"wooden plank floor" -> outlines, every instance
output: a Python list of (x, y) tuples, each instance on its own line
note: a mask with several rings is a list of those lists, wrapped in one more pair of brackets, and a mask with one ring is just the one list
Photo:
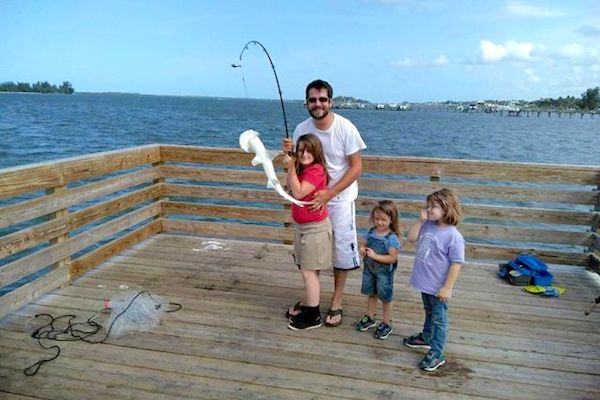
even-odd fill
[[(370, 333), (354, 331), (353, 323), (365, 310), (366, 300), (360, 293), (360, 272), (351, 273), (346, 290), (344, 323), (341, 327), (298, 332), (288, 330), (283, 310), (302, 295), (301, 279), (290, 258), (291, 246), (237, 241), (217, 240), (222, 249), (210, 249), (209, 239), (160, 234), (122, 253), (63, 288), (51, 293), (0, 320), (0, 399), (171, 399), (201, 398), (278, 399), (431, 399), (490, 398), (501, 399), (600, 399), (600, 308), (587, 317), (583, 313), (600, 293), (600, 278), (582, 268), (552, 267), (558, 283), (569, 290), (560, 299), (536, 297), (495, 278), (496, 264), (468, 264), (463, 268), (450, 309), (451, 327), (447, 348), (448, 364), (429, 375), (416, 367), (424, 353), (401, 346), (401, 338), (419, 330), (424, 320), (420, 295), (407, 286), (413, 259), (401, 255), (396, 281), (394, 332), (386, 341), (375, 340)], [(26, 377), (22, 369), (52, 352), (41, 349), (28, 333), (32, 330), (32, 316), (38, 313), (75, 314), (84, 321), (102, 306), (103, 300), (125, 289), (144, 289), (184, 306), (182, 310), (166, 315), (158, 328), (95, 344), (62, 341), (59, 358), (43, 366), (36, 376)], [(324, 305), (332, 291), (332, 274), (322, 274)]]

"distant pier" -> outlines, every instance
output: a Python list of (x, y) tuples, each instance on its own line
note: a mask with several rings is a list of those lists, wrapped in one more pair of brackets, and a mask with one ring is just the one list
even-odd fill
[(505, 105), (493, 103), (462, 104), (452, 103), (448, 104), (444, 103), (379, 103), (363, 103), (345, 102), (343, 103), (334, 103), (334, 109), (360, 109), (384, 111), (407, 111), (430, 112), (445, 112), (482, 113), (502, 116), (521, 117), (534, 117), (575, 118), (589, 118), (594, 119), (600, 112), (600, 111), (562, 110), (526, 109), (522, 109), (516, 104)]
[(512, 109), (469, 108), (458, 107), (454, 106), (428, 106), (424, 105), (422, 106), (414, 105), (409, 109), (413, 111), (430, 112), (439, 112), (443, 111), (450, 112), (476, 113), (478, 114), (482, 113), (502, 116), (523, 117), (534, 117), (575, 118), (589, 118), (593, 119), (598, 116), (599, 112), (595, 111), (556, 110), (542, 110)]

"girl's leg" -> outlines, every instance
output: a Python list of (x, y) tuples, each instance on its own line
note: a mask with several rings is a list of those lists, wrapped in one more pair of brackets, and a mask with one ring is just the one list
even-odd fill
[(442, 355), (445, 346), (448, 326), (448, 320), (447, 303), (441, 301), (436, 297), (432, 295), (431, 304), (431, 318), (432, 334), (430, 343), (431, 345), (431, 351), (438, 355)]
[(377, 295), (373, 294), (375, 295), (369, 295), (367, 305), (367, 314), (370, 318), (374, 320), (376, 311), (377, 301)]
[(386, 324), (391, 325), (392, 307), (392, 303), (391, 301), (386, 303), (382, 303), (383, 305), (383, 320)]
[(320, 290), (319, 271), (309, 270), (303, 270), (301, 271), (304, 282), (305, 288), (305, 297), (302, 303), (307, 306), (312, 307), (318, 306), (320, 302)]
[(427, 343), (431, 342), (433, 334), (432, 312), (431, 297), (436, 297), (422, 292), (422, 299), (424, 307), (425, 313), (425, 320), (423, 328), (423, 338)]

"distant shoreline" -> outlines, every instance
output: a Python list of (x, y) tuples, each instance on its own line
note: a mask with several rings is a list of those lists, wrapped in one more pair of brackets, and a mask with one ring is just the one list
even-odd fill
[[(413, 102), (408, 101), (388, 103), (384, 102), (371, 102), (367, 100), (357, 100), (350, 97), (334, 97), (333, 110), (353, 109), (360, 110), (389, 110), (412, 111), (419, 109), (446, 109), (465, 112), (470, 111), (491, 112), (496, 107), (504, 107), (506, 112), (515, 111), (523, 112), (556, 113), (569, 113), (598, 114), (600, 110), (590, 110), (574, 108), (544, 108), (535, 106), (534, 102), (523, 100), (519, 101), (497, 100), (487, 103), (480, 101), (462, 101), (456, 100)], [(180, 98), (249, 101), (266, 101), (279, 102), (279, 99), (272, 99), (218, 96), (162, 94), (148, 94), (132, 92), (86, 92), (80, 91), (72, 93), (52, 92), (14, 91), (0, 91), (0, 95), (4, 93), (17, 94), (34, 94), (41, 95), (48, 94), (52, 95), (57, 94), (87, 95), (108, 96), (112, 95), (123, 96), (170, 97)], [(304, 103), (304, 99), (284, 99), (284, 103)]]

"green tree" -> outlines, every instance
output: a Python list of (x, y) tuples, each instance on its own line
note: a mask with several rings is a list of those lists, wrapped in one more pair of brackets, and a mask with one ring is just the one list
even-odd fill
[(580, 103), (579, 101), (580, 108), (588, 110), (597, 110), (600, 106), (600, 87), (591, 88), (586, 90), (586, 92), (582, 93)]
[(74, 93), (74, 90), (71, 83), (67, 81), (64, 81), (60, 87), (59, 86), (58, 91), (61, 93), (70, 94)]

